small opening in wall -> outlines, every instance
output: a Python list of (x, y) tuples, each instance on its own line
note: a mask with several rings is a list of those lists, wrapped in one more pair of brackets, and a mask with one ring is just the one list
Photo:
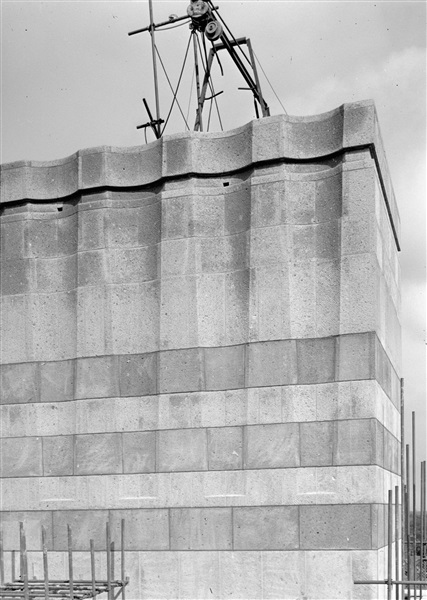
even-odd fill
[(230, 185), (230, 183), (228, 182), (223, 182), (223, 186), (226, 187)]
[(60, 212), (64, 209), (63, 208), (62, 206), (58, 206), (57, 209), (58, 212)]

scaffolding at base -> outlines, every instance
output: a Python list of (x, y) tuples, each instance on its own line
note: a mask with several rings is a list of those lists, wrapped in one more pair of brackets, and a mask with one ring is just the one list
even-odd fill
[(95, 559), (94, 540), (90, 539), (90, 566), (91, 576), (89, 580), (74, 579), (73, 570), (73, 555), (72, 532), (70, 525), (67, 525), (68, 547), (68, 579), (60, 580), (49, 580), (48, 553), (46, 539), (46, 529), (42, 527), (43, 579), (29, 578), (26, 536), (23, 522), (19, 522), (20, 544), (19, 556), (20, 560), (20, 573), (18, 577), (15, 576), (15, 558), (16, 552), (12, 550), (11, 576), (12, 582), (4, 582), (4, 553), (2, 536), (0, 533), (0, 598), (7, 600), (78, 600), (93, 599), (102, 594), (107, 594), (107, 600), (125, 599), (125, 588), (129, 581), (125, 573), (125, 525), (123, 518), (121, 524), (120, 579), (116, 579), (114, 574), (115, 568), (114, 560), (115, 556), (114, 544), (111, 540), (110, 524), (106, 522), (106, 578), (97, 578), (95, 570)]

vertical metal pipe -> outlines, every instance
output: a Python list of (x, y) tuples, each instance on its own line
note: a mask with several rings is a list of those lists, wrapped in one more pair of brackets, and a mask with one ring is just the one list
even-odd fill
[[(157, 66), (156, 57), (155, 34), (154, 22), (152, 0), (149, 0), (150, 31), (152, 51), (153, 73), (154, 79), (155, 93), (156, 115), (156, 120), (159, 121), (160, 117), (159, 97), (158, 84)], [(158, 133), (158, 137), (160, 137), (160, 125), (158, 122), (155, 127)]]
[(92, 594), (94, 598), (96, 594), (95, 575), (95, 561), (94, 544), (94, 540), (90, 538), (90, 552), (91, 574), (91, 584)]
[(122, 589), (122, 593), (121, 595), (123, 600), (125, 600), (125, 520), (121, 518), (121, 575)]
[[(415, 411), (412, 411), (412, 484), (413, 488), (412, 497), (412, 530), (413, 560), (413, 576), (415, 581), (417, 580), (416, 557), (416, 453), (415, 420)], [(416, 590), (416, 585), (414, 585), (414, 597), (416, 598), (417, 595)]]
[(403, 566), (404, 562), (405, 532), (405, 512), (404, 499), (406, 479), (405, 466), (405, 453), (404, 414), (404, 378), (400, 378), (400, 408), (401, 430), (401, 447), (400, 445), (401, 453), (401, 483), (402, 481), (401, 490), (401, 556), (402, 576), (402, 580), (404, 577)]
[(112, 596), (111, 579), (111, 540), (110, 525), (108, 521), (106, 524), (106, 547), (107, 569), (107, 580), (108, 596), (108, 600), (113, 600)]
[[(411, 482), (410, 459), (410, 449), (409, 444), (406, 444), (405, 451), (406, 449), (406, 491), (405, 514), (406, 540), (406, 578), (408, 581), (411, 580), (411, 567), (412, 567), (410, 555), (410, 516), (411, 494)], [(408, 591), (408, 595), (410, 596), (410, 589), (411, 587), (409, 583), (407, 587)]]
[(15, 582), (16, 578), (15, 558), (15, 550), (12, 550), (11, 561), (11, 576), (12, 582)]
[[(399, 558), (400, 554), (399, 549), (400, 525), (399, 520), (399, 497), (400, 493), (399, 486), (395, 486), (395, 510), (394, 514), (395, 520), (395, 532), (394, 536), (395, 540), (395, 579), (396, 581), (400, 580), (399, 573)], [(399, 591), (399, 584), (396, 584), (396, 591), (395, 596), (396, 600), (399, 600), (400, 596)]]
[(0, 529), (0, 585), (3, 585), (4, 581), (4, 556), (3, 537), (3, 532), (1, 527)]
[(20, 532), (20, 542), (21, 564), (21, 578), (24, 583), (24, 600), (29, 600), (29, 592), (28, 569), (27, 553), (26, 544), (26, 540), (23, 522), (19, 522)]
[(194, 57), (195, 69), (196, 90), (197, 96), (197, 121), (199, 125), (199, 130), (203, 131), (202, 113), (201, 102), (200, 82), (199, 71), (198, 55), (197, 44), (197, 34), (196, 30), (192, 30), (193, 42)]
[(69, 580), (69, 584), (70, 596), (72, 600), (74, 596), (74, 589), (73, 570), (73, 566), (72, 543), (72, 533), (70, 525), (68, 523), (67, 528), (67, 532), (68, 554), (68, 560)]
[(392, 490), (388, 490), (388, 532), (387, 541), (388, 545), (387, 574), (387, 600), (392, 600), (392, 543), (393, 521), (393, 494)]
[[(425, 461), (421, 462), (420, 485), (420, 560), (420, 582), (423, 578), (423, 547), (424, 529), (423, 516), (424, 494), (424, 462)], [(420, 599), (423, 595), (423, 589), (420, 584), (419, 591)]]
[(46, 531), (44, 525), (41, 529), (42, 541), (43, 563), (44, 590), (45, 600), (49, 600), (49, 586), (48, 563), (47, 550), (46, 535)]

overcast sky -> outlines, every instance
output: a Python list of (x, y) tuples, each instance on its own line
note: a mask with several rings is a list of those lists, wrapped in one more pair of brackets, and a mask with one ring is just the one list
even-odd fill
[[(235, 37), (248, 36), (275, 94), (260, 71), (262, 88), (274, 115), (284, 112), (275, 95), (279, 97), (286, 111), (293, 115), (308, 115), (328, 111), (344, 103), (370, 98), (375, 100), (389, 164), (402, 220), (401, 254), (403, 301), (402, 321), (407, 423), (412, 410), (416, 410), (418, 425), (418, 460), (426, 459), (426, 357), (425, 353), (426, 305), (426, 169), (426, 2), (396, 1), (325, 1), (218, 0), (220, 13)], [(128, 37), (129, 31), (148, 25), (148, 3), (143, 1), (46, 0), (40, 1), (1, 0), (1, 163), (22, 160), (51, 160), (64, 157), (80, 149), (99, 145), (133, 146), (145, 143), (144, 133), (135, 126), (148, 121), (141, 99), (145, 97), (155, 113), (149, 33)], [(224, 77), (215, 71), (215, 92), (224, 91), (217, 99), (224, 130), (242, 125), (255, 117), (250, 92), (236, 89), (246, 85), (225, 55), (222, 59)], [(173, 86), (177, 83), (189, 37), (188, 25), (155, 34), (159, 51)], [(181, 108), (192, 129), (195, 109), (191, 97), (193, 69), (190, 59), (184, 71), (179, 97)], [(167, 20), (170, 14), (185, 15), (188, 1), (154, 1), (155, 22)], [(161, 117), (166, 117), (171, 101), (171, 93), (160, 65)], [(185, 129), (184, 121), (176, 108), (165, 133), (174, 133)], [(212, 110), (212, 130), (219, 130), (218, 118)]]

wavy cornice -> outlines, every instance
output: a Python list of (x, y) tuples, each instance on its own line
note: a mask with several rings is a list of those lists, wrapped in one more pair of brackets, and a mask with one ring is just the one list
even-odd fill
[(320, 160), (329, 156), (368, 147), (375, 162), (396, 244), (399, 249), (400, 221), (373, 100), (344, 104), (331, 111), (316, 116), (297, 116), (281, 115), (255, 120), (239, 128), (227, 132), (213, 133), (187, 132), (164, 137), (147, 145), (125, 148), (105, 146), (81, 150), (68, 157), (53, 161), (20, 161), (1, 165), (1, 204), (26, 200), (38, 201), (55, 200), (98, 188), (120, 188), (146, 186), (158, 184), (164, 180), (191, 175), (198, 176), (211, 176), (228, 174), (263, 163), (275, 162)]

